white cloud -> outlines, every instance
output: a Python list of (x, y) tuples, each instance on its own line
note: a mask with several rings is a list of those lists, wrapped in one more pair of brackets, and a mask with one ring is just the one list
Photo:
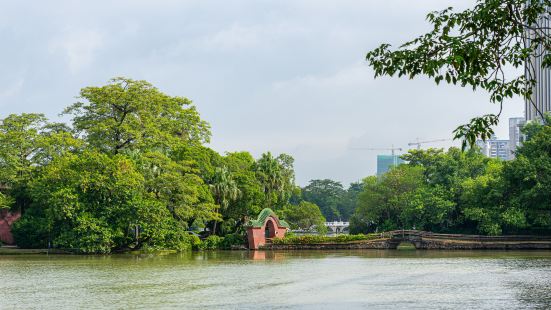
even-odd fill
[(258, 24), (247, 25), (237, 22), (231, 24), (222, 29), (198, 39), (197, 45), (207, 50), (220, 51), (239, 51), (255, 49), (273, 48), (277, 40), (288, 40), (293, 37), (298, 37), (303, 36), (308, 32), (301, 24), (293, 24), (283, 21), (274, 23)]
[(222, 50), (232, 50), (237, 49), (252, 48), (257, 46), (261, 37), (261, 29), (258, 27), (247, 27), (235, 24), (228, 29), (222, 30), (202, 39), (201, 42), (206, 49)]
[(3, 89), (0, 89), (0, 99), (0, 104), (1, 106), (3, 102), (8, 103), (2, 99), (7, 99), (11, 97), (13, 97), (20, 93), (24, 85), (24, 78), (19, 78), (13, 81), (13, 82)]
[(61, 53), (65, 58), (69, 68), (72, 73), (76, 73), (81, 70), (88, 67), (93, 63), (97, 50), (101, 48), (103, 44), (103, 37), (99, 32), (92, 30), (85, 30), (81, 31), (70, 31), (53, 38), (50, 42), (49, 49), (51, 53)]
[(290, 89), (298, 90), (306, 88), (318, 89), (320, 88), (324, 89), (328, 87), (336, 88), (339, 87), (356, 87), (365, 86), (366, 82), (372, 81), (373, 75), (370, 69), (363, 63), (356, 63), (331, 74), (307, 75), (293, 78), (293, 79), (282, 81), (277, 81), (272, 84), (275, 91), (286, 91)]

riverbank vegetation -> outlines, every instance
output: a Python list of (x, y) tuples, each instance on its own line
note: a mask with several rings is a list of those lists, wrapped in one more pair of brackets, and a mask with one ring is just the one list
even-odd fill
[(273, 244), (289, 245), (312, 244), (320, 244), (343, 243), (348, 243), (358, 241), (363, 241), (372, 240), (376, 239), (381, 238), (380, 234), (374, 233), (376, 234), (359, 234), (353, 235), (343, 234), (335, 236), (317, 235), (288, 236), (284, 238), (276, 238), (272, 240)]
[[(533, 122), (524, 127), (525, 144), (517, 149), (516, 159), (507, 162), (484, 157), (476, 149), (412, 150), (402, 157), (407, 162), (378, 177), (371, 176), (345, 189), (340, 182), (329, 180), (313, 180), (303, 189), (294, 184), (293, 158), (285, 154), (276, 155), (266, 152), (256, 159), (246, 151), (221, 154), (207, 147), (211, 135), (209, 124), (201, 118), (194, 104), (186, 98), (168, 96), (147, 82), (117, 77), (104, 86), (83, 88), (77, 101), (62, 112), (71, 119), (70, 124), (49, 122), (43, 114), (10, 114), (0, 122), (0, 208), (22, 213), (22, 217), (12, 225), (12, 231), (18, 246), (25, 248), (53, 248), (70, 250), (81, 253), (107, 253), (132, 250), (203, 250), (240, 247), (245, 243), (245, 223), (266, 207), (271, 208), (294, 229), (325, 232), (324, 221), (351, 220), (350, 233), (363, 234), (398, 229), (419, 229), (442, 233), (509, 234), (551, 234), (551, 126)], [(370, 239), (373, 235), (351, 235), (328, 239), (324, 236), (287, 237), (274, 243), (345, 242)]]
[[(289, 206), (291, 196), (300, 189), (294, 184), (293, 158), (285, 154), (275, 156), (268, 152), (255, 159), (247, 151), (219, 154), (206, 146), (210, 139), (210, 125), (201, 118), (194, 104), (187, 98), (166, 95), (147, 82), (116, 77), (105, 86), (82, 88), (77, 102), (64, 109), (63, 114), (71, 118), (71, 124), (49, 122), (43, 114), (8, 115), (0, 122), (0, 207), (22, 213), (22, 218), (13, 225), (12, 231), (18, 246), (28, 248), (61, 248), (83, 253), (109, 253), (115, 251), (143, 249), (163, 249), (184, 250), (194, 248), (230, 247), (235, 243), (243, 244), (244, 224), (249, 217), (255, 217), (265, 207), (270, 207), (293, 219), (302, 210)], [(321, 224), (324, 220), (316, 205), (308, 204), (309, 220), (301, 215), (294, 225), (309, 223)], [(201, 241), (193, 231), (214, 236)]]
[[(505, 161), (484, 157), (476, 148), (464, 152), (453, 147), (446, 152), (434, 149), (424, 150), (410, 150), (403, 158), (408, 163), (391, 170), (380, 178), (370, 177), (364, 179), (364, 188), (357, 202), (358, 206), (351, 220), (351, 232), (357, 233), (401, 229), (417, 229), (435, 232), (497, 235), (504, 234), (551, 234), (551, 126), (532, 121), (523, 130), (527, 138), (522, 146), (517, 149), (515, 160)], [(547, 124), (551, 119), (547, 116)]]

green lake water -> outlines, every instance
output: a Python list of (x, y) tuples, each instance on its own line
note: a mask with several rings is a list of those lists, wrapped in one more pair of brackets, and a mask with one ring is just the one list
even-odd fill
[(356, 250), (349, 251), (246, 252), (234, 251), (157, 255), (68, 256), (62, 255), (0, 255), (0, 309), (148, 309), (165, 308), (188, 309), (436, 309), (551, 309), (551, 252), (521, 252), (399, 251)]

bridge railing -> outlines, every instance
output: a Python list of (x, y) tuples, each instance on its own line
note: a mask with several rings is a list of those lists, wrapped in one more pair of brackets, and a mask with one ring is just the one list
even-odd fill
[(414, 230), (395, 230), (381, 233), (381, 238), (405, 238), (416, 237), (436, 239), (461, 240), (466, 241), (484, 241), (488, 242), (511, 241), (551, 241), (551, 236), (525, 235), (508, 235), (494, 236), (478, 235), (456, 234), (445, 234)]
[(330, 227), (347, 227), (349, 226), (349, 222), (335, 221), (333, 222), (325, 222), (325, 226)]

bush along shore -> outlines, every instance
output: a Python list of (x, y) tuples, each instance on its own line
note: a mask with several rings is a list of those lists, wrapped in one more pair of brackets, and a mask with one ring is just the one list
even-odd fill
[(381, 238), (381, 235), (377, 233), (378, 234), (371, 234), (363, 235), (365, 234), (348, 235), (342, 234), (344, 235), (331, 236), (319, 235), (289, 236), (282, 238), (273, 239), (272, 243), (276, 245), (299, 245), (303, 244), (340, 243), (348, 243), (358, 241), (365, 241), (377, 239)]
[(273, 239), (271, 243), (260, 247), (261, 250), (327, 250), (350, 249), (381, 249), (392, 248), (388, 243), (388, 238), (384, 238), (380, 233), (372, 233), (370, 234), (340, 235), (335, 236), (315, 235), (293, 236), (293, 235), (278, 239)]

